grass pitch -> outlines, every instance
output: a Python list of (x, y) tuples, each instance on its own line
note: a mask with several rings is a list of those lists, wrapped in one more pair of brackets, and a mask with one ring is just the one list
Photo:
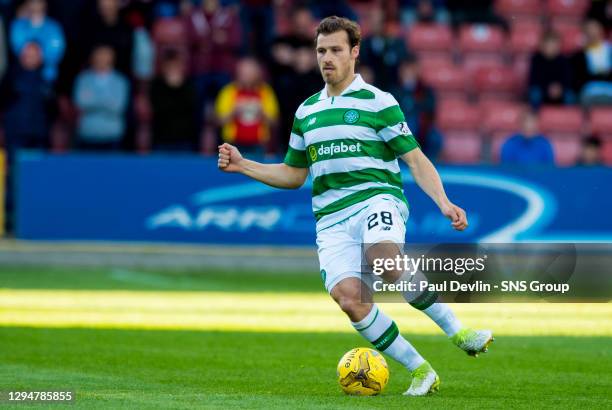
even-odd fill
[(611, 304), (572, 305), (568, 304), (455, 305), (457, 312), (468, 325), (492, 327), (498, 335), (490, 353), (474, 360), (455, 348), (421, 313), (401, 304), (384, 304), (383, 309), (395, 318), (403, 333), (432, 364), (442, 377), (441, 393), (427, 398), (408, 398), (400, 395), (409, 386), (408, 372), (390, 360), (391, 380), (381, 396), (365, 398), (344, 396), (335, 382), (335, 365), (344, 352), (355, 346), (367, 346), (327, 296), (316, 273), (283, 275), (251, 272), (232, 273), (150, 272), (99, 269), (95, 270), (1, 268), (0, 281), (0, 391), (63, 389), (76, 391), (75, 407), (82, 408), (386, 408), (426, 407), (431, 408), (611, 408), (612, 360)]

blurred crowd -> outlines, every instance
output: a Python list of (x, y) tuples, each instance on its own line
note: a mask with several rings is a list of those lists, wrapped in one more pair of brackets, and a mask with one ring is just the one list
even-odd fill
[(228, 141), (253, 155), (283, 154), (286, 149), (295, 110), (302, 101), (323, 87), (313, 47), (313, 32), (320, 18), (338, 14), (361, 22), (363, 37), (358, 70), (367, 81), (393, 94), (402, 107), (410, 127), (426, 153), (434, 159), (454, 163), (484, 162), (599, 165), (612, 160), (612, 48), (610, 41), (612, 1), (548, 0), (471, 1), (437, 0), (350, 1), (232, 0), (0, 0), (0, 114), (3, 144), (11, 162), (17, 149), (36, 148), (61, 152), (71, 150), (214, 153), (219, 142)]

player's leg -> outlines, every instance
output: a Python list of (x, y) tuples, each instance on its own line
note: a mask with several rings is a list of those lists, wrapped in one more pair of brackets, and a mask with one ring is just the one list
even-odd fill
[[(376, 259), (394, 259), (399, 255), (404, 255), (401, 247), (405, 237), (405, 222), (396, 202), (380, 200), (376, 202), (366, 214), (366, 219), (369, 223), (363, 225), (363, 242), (369, 245), (366, 251), (366, 260), (371, 264)], [(426, 289), (419, 292), (403, 292), (404, 299), (413, 307), (420, 310), (436, 323), (455, 344), (469, 354), (475, 356), (482, 352), (486, 352), (489, 344), (493, 341), (492, 331), (486, 330), (474, 330), (464, 327), (449, 305), (438, 301), (438, 293)], [(383, 278), (386, 282), (395, 283), (400, 280), (412, 281), (416, 283), (427, 280), (420, 271), (414, 276), (399, 270), (392, 269), (384, 271)]]
[(378, 350), (393, 358), (409, 370), (413, 377), (413, 381), (407, 394), (418, 396), (437, 391), (440, 382), (438, 377), (431, 367), (409, 342), (400, 335), (399, 330), (395, 322), (380, 309), (377, 305), (372, 303), (372, 297), (369, 289), (365, 283), (356, 277), (347, 277), (336, 284), (331, 291), (331, 296), (350, 319), (353, 327)]
[[(395, 200), (381, 199), (372, 204), (362, 216), (362, 220), (358, 227), (360, 236), (363, 242), (366, 261), (371, 267), (375, 259), (380, 258), (385, 259), (389, 258), (393, 259), (401, 253), (401, 246), (397, 243), (403, 243), (405, 235), (405, 219)], [(418, 396), (437, 391), (440, 384), (440, 380), (437, 374), (430, 364), (424, 360), (416, 366), (416, 361), (410, 369), (412, 376), (411, 386), (404, 394)], [(397, 279), (388, 274), (383, 278), (388, 282), (395, 282)]]
[[(317, 242), (322, 278), (329, 293), (347, 315), (355, 329), (378, 349), (404, 365), (408, 369), (412, 372), (418, 372), (428, 365), (412, 345), (400, 335), (397, 326), (379, 307), (372, 303), (372, 295), (369, 288), (361, 279), (361, 241), (349, 233), (351, 224), (359, 222), (351, 219), (347, 221), (317, 233)], [(426, 394), (429, 389), (417, 393)], [(436, 383), (435, 377), (431, 385)]]

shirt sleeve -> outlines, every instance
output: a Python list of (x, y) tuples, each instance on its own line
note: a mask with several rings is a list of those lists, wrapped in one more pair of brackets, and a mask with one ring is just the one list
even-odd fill
[(309, 166), (306, 154), (306, 149), (303, 135), (300, 129), (300, 121), (296, 116), (294, 120), (289, 142), (289, 146), (284, 161), (285, 164), (293, 167), (302, 168), (306, 168)]
[(393, 150), (398, 157), (416, 148), (421, 148), (412, 134), (408, 126), (403, 113), (398, 103), (392, 95), (388, 94), (385, 102), (386, 107), (378, 112), (376, 118), (376, 129), (377, 133), (389, 146)]

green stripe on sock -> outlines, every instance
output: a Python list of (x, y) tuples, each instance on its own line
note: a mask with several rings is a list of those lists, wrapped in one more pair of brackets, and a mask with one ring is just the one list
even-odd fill
[(399, 330), (395, 322), (392, 322), (388, 329), (376, 340), (372, 343), (377, 350), (383, 351), (387, 349), (399, 335)]
[(379, 312), (378, 308), (375, 309), (377, 310), (375, 316), (371, 322), (366, 326), (362, 328), (358, 328), (360, 329), (355, 328), (357, 331), (361, 331), (365, 330), (371, 326), (376, 320), (378, 316)]
[(434, 304), (438, 298), (437, 292), (430, 291), (426, 291), (418, 297), (412, 302), (410, 302), (410, 305), (419, 310), (424, 310)]

